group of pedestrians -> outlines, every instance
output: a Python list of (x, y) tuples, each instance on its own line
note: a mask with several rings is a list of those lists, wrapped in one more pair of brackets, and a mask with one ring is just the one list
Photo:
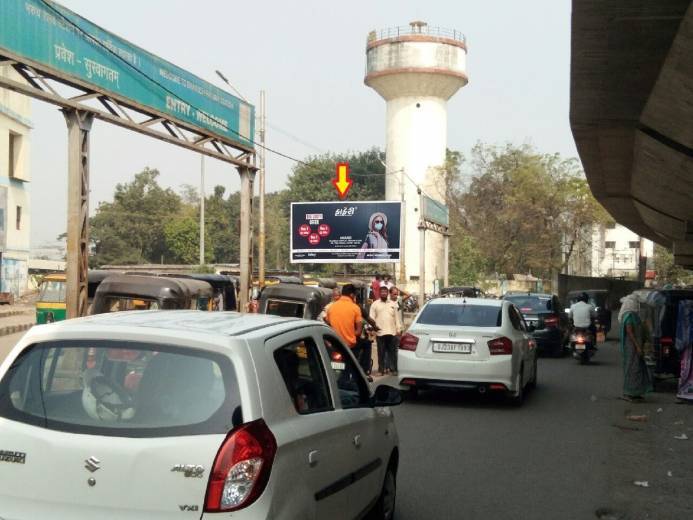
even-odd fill
[(370, 375), (372, 370), (372, 343), (371, 334), (375, 335), (377, 346), (378, 371), (381, 376), (386, 374), (397, 375), (397, 350), (400, 337), (403, 331), (403, 300), (411, 296), (393, 285), (388, 276), (379, 277), (370, 285), (375, 299), (367, 311), (363, 302), (358, 300), (356, 287), (352, 284), (346, 284), (340, 289), (334, 289), (332, 301), (326, 306), (321, 315), (321, 319), (333, 328), (343, 341), (351, 348), (354, 355), (361, 365), (365, 373)]

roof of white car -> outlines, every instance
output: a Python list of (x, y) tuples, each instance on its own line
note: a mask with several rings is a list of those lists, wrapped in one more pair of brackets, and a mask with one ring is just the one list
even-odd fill
[(501, 307), (503, 306), (503, 300), (488, 298), (476, 298), (468, 297), (466, 298), (437, 298), (433, 299), (428, 302), (429, 305), (448, 304), (454, 304), (479, 305)]
[(99, 314), (77, 319), (61, 321), (49, 326), (68, 333), (72, 329), (82, 329), (92, 326), (133, 328), (132, 327), (154, 328), (158, 329), (238, 337), (257, 330), (271, 327), (280, 330), (289, 329), (304, 322), (308, 324), (316, 324), (305, 320), (260, 314), (229, 312), (215, 312), (188, 310), (158, 310), (154, 311), (129, 311)]

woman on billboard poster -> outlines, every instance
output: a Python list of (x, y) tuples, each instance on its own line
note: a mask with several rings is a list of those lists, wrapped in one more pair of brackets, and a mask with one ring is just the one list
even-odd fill
[[(385, 259), (391, 257), (387, 251), (388, 247), (387, 224), (387, 216), (381, 212), (377, 212), (372, 214), (369, 220), (369, 230), (357, 256), (358, 259)], [(373, 251), (369, 255), (368, 251)]]

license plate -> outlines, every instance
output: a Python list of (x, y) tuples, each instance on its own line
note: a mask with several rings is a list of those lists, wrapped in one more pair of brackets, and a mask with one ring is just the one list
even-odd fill
[(434, 342), (432, 348), (433, 352), (446, 353), (450, 353), (471, 354), (472, 350), (472, 344), (468, 343), (446, 343)]
[(584, 344), (576, 344), (575, 347), (576, 350), (581, 351), (585, 350), (585, 348), (586, 348)]

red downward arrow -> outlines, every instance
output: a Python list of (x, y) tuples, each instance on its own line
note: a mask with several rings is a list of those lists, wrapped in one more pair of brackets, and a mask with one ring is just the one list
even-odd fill
[(349, 163), (338, 163), (336, 169), (336, 178), (332, 180), (332, 184), (336, 189), (338, 193), (340, 199), (345, 199), (349, 190), (353, 184), (353, 180), (349, 178)]

